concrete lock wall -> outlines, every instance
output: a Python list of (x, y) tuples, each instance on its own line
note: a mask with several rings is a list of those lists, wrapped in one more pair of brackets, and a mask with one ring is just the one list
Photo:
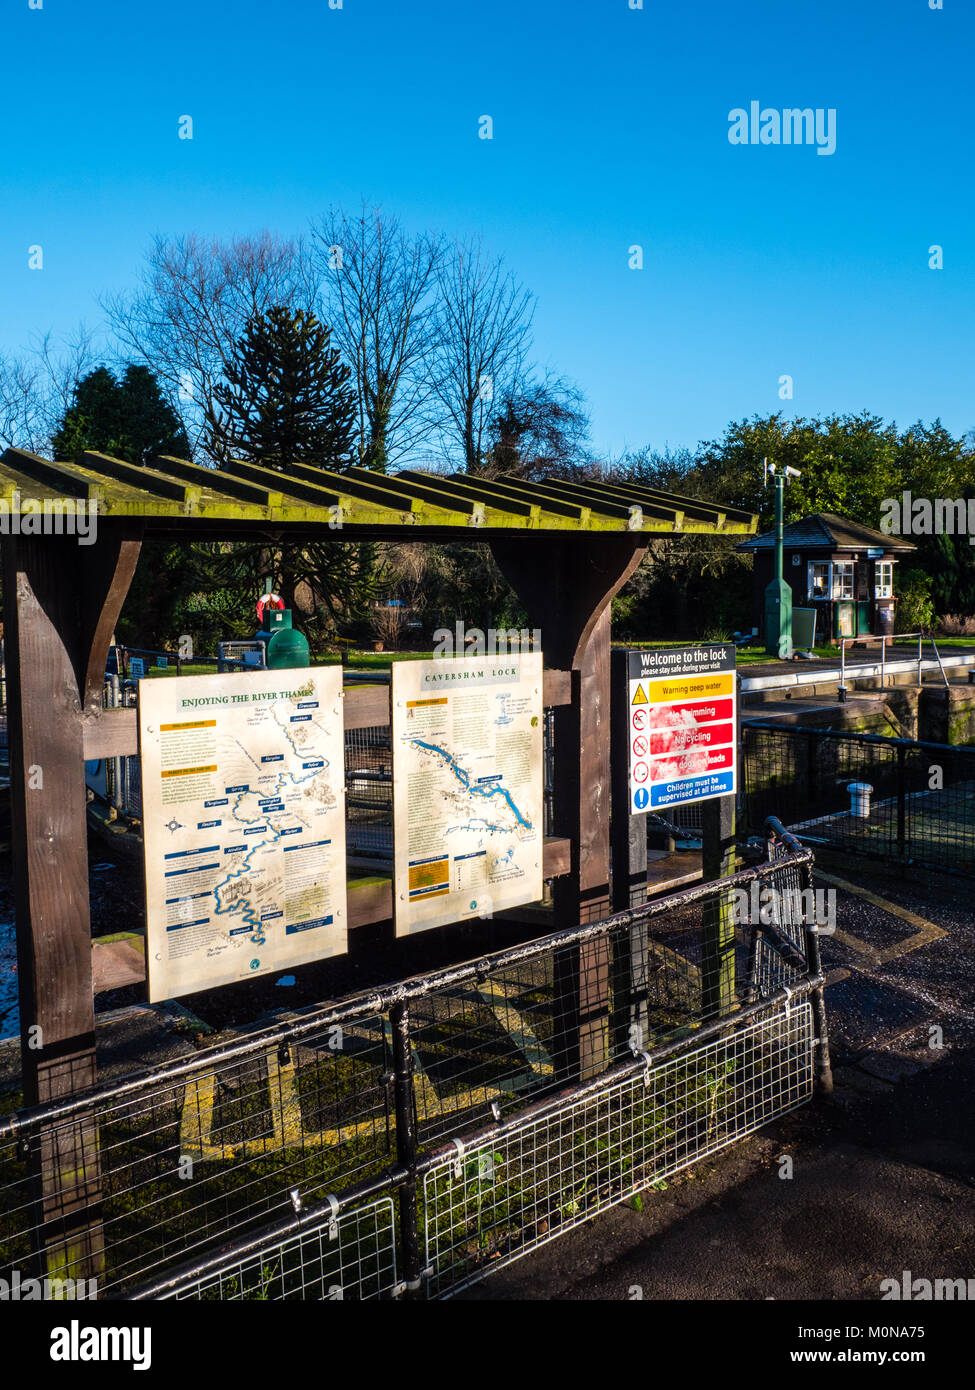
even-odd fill
[(953, 687), (949, 688), (932, 686), (922, 689), (918, 713), (919, 739), (943, 744), (960, 745), (975, 743), (975, 686)]

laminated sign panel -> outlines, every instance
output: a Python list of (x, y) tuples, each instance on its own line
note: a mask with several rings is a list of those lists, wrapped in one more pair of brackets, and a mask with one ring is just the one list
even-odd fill
[(631, 813), (664, 811), (669, 807), (734, 794), (736, 767), (736, 665), (734, 644), (703, 644), (628, 653), (629, 791)]
[(538, 900), (542, 895), (543, 811), (543, 664), (540, 652), (507, 656), (448, 658), (393, 664), (392, 713), (394, 800), (394, 898), (397, 936), (408, 934)]
[(337, 667), (153, 679), (141, 683), (139, 709), (144, 829), (149, 1000), (164, 999), (289, 968), (346, 951), (345, 807), (341, 668)]

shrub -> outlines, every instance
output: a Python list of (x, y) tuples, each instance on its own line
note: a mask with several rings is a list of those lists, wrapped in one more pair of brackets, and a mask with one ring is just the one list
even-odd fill
[(897, 613), (897, 627), (901, 632), (930, 631), (934, 624), (934, 606), (931, 596), (932, 578), (919, 569), (905, 570), (898, 576), (897, 591), (898, 604)]
[(940, 620), (940, 627), (943, 634), (947, 636), (975, 636), (975, 616), (967, 616), (960, 614), (945, 614)]

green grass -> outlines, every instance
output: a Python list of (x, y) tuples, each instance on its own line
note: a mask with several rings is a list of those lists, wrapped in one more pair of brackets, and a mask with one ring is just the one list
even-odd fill
[[(736, 657), (738, 666), (762, 663), (768, 664), (773, 663), (790, 666), (791, 662), (784, 661), (780, 663), (777, 659), (766, 652), (764, 647), (741, 647), (737, 649)], [(822, 659), (839, 661), (839, 648), (823, 646), (813, 648), (814, 655)]]
[[(966, 649), (975, 650), (975, 637), (952, 636), (936, 636), (934, 640), (939, 651), (945, 648)], [(903, 647), (916, 653), (917, 644), (916, 640), (896, 644), (899, 648)], [(931, 655), (931, 646), (930, 641), (926, 639), (924, 644), (923, 653), (926, 657)]]
[[(342, 654), (326, 653), (311, 656), (310, 666), (329, 666), (343, 664), (351, 669), (360, 670), (387, 670), (393, 662), (432, 659), (433, 651), (419, 652), (380, 652), (349, 649)], [(216, 662), (204, 663), (195, 661), (183, 663), (182, 672), (184, 676), (192, 675), (215, 674)], [(178, 675), (176, 666), (173, 662), (166, 668), (149, 667), (145, 678), (165, 678)]]

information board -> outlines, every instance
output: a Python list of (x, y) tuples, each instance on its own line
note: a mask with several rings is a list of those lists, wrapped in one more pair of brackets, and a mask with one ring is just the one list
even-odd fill
[(629, 791), (631, 813), (648, 812), (734, 793), (736, 769), (736, 665), (734, 644), (705, 643), (628, 653)]
[(347, 950), (342, 673), (340, 667), (181, 677), (141, 681), (139, 699), (149, 998), (155, 1001), (262, 975), (338, 954)]
[(543, 664), (540, 652), (507, 656), (449, 658), (393, 664), (392, 709), (394, 837), (394, 888), (396, 931), (400, 936), (535, 901), (542, 897), (543, 809)]

